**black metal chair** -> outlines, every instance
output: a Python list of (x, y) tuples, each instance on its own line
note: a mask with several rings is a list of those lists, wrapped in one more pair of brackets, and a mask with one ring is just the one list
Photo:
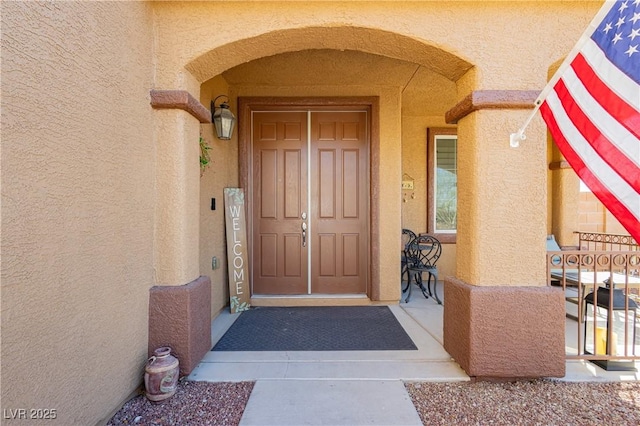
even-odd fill
[[(406, 263), (409, 277), (408, 276), (407, 296), (405, 300), (407, 303), (411, 295), (411, 289), (412, 277), (421, 290), (425, 298), (433, 297), (438, 304), (443, 304), (438, 296), (436, 286), (438, 275), (436, 263), (440, 256), (442, 251), (441, 243), (438, 239), (430, 235), (423, 234), (418, 236), (410, 242), (405, 250)], [(426, 288), (423, 282), (423, 274), (428, 273), (427, 283)]]
[(406, 252), (409, 245), (417, 236), (414, 232), (409, 229), (404, 228), (402, 231), (402, 240), (401, 263), (401, 286), (402, 294), (404, 294), (408, 291), (410, 284), (410, 279), (408, 266), (407, 261)]

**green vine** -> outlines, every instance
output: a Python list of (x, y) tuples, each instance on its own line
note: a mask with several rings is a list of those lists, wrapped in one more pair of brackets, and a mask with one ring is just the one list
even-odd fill
[(204, 139), (205, 138), (199, 137), (200, 151), (200, 164), (201, 176), (203, 175), (206, 168), (209, 164), (211, 160), (208, 152), (211, 148)]

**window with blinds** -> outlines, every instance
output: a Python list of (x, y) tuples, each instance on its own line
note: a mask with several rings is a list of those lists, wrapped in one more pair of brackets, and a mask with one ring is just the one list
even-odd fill
[(434, 225), (434, 232), (439, 233), (445, 232), (450, 233), (456, 232), (457, 224), (457, 136), (453, 135), (436, 135), (434, 139), (434, 150), (435, 154), (434, 163), (435, 168), (434, 173)]

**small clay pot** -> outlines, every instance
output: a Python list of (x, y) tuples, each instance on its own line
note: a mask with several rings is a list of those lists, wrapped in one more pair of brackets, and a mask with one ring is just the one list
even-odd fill
[(161, 402), (173, 396), (176, 392), (179, 375), (179, 362), (177, 358), (171, 355), (171, 347), (161, 347), (154, 350), (154, 355), (146, 362), (144, 380), (145, 382), (146, 396), (151, 402)]

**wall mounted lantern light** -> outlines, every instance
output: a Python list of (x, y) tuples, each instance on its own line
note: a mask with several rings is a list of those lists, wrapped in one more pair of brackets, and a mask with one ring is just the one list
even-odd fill
[[(231, 140), (236, 119), (232, 112), (229, 110), (228, 99), (227, 95), (220, 95), (214, 99), (211, 103), (212, 120), (215, 126), (218, 139), (223, 140)], [(215, 107), (215, 102), (222, 97), (227, 98), (227, 101), (222, 102), (219, 106)]]

